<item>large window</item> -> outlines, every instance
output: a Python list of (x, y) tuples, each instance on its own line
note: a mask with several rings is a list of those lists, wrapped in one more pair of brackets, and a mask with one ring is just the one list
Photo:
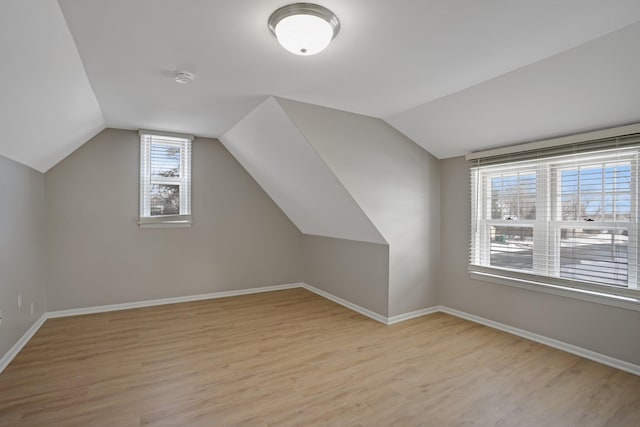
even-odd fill
[(472, 227), (470, 265), (472, 271), (488, 272), (502, 277), (534, 280), (557, 285), (615, 294), (634, 294), (638, 289), (638, 161), (640, 148), (632, 144), (621, 147), (600, 143), (595, 150), (554, 150), (559, 154), (531, 153), (527, 156), (515, 156), (515, 162), (504, 156), (499, 159), (479, 160), (471, 167), (472, 215)]
[(140, 226), (187, 226), (191, 224), (191, 199), (190, 195), (191, 177), (191, 137), (186, 137), (140, 131), (141, 152), (140, 171)]

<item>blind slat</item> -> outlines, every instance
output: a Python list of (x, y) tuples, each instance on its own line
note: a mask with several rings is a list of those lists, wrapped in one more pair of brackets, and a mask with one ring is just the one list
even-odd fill
[(638, 291), (638, 212), (640, 133), (539, 149), (474, 159), (471, 163), (471, 184), (472, 216), (469, 263), (471, 270), (498, 269), (507, 272), (516, 272), (545, 277), (552, 282), (572, 283), (581, 286), (604, 286)]
[(179, 216), (182, 221), (191, 221), (191, 137), (182, 138), (172, 135), (156, 135), (141, 131), (140, 136), (141, 150), (140, 173), (140, 223), (159, 222), (176, 222), (175, 217)]
[(563, 160), (563, 157), (568, 156), (565, 160), (571, 161), (571, 156), (582, 154), (596, 154), (600, 153), (604, 156), (608, 152), (615, 156), (618, 150), (628, 147), (632, 149), (640, 144), (640, 134), (635, 134), (582, 142), (518, 152), (476, 158), (472, 161), (476, 164), (486, 166), (507, 163), (525, 162), (532, 160), (537, 160), (554, 157), (559, 161)]

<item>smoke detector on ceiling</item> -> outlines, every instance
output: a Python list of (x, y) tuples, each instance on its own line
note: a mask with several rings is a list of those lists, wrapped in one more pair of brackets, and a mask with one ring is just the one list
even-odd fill
[(195, 79), (195, 75), (193, 73), (186, 71), (176, 71), (175, 76), (175, 81), (178, 83), (182, 84), (186, 84), (190, 83)]

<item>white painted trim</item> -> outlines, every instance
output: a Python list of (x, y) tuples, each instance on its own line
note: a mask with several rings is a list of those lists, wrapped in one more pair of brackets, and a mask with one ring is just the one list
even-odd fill
[(153, 136), (163, 136), (172, 138), (187, 139), (191, 141), (195, 140), (193, 135), (179, 133), (159, 131), (140, 129), (138, 132), (140, 136), (144, 135)]
[(304, 287), (302, 283), (287, 284), (262, 287), (238, 290), (224, 291), (212, 293), (177, 297), (166, 298), (125, 303), (64, 310), (48, 312), (48, 318), (55, 318), (106, 312), (123, 310), (146, 307), (179, 303), (221, 298), (251, 294), (291, 289)]
[(303, 288), (384, 324), (389, 325), (431, 314), (441, 312), (458, 317), (537, 342), (609, 366), (640, 376), (640, 365), (635, 364), (618, 359), (580, 347), (498, 322), (440, 305), (394, 316), (386, 317), (336, 296), (307, 284), (303, 284)]
[(472, 160), (480, 158), (503, 155), (525, 151), (535, 150), (545, 148), (585, 141), (593, 141), (593, 140), (640, 133), (640, 124), (634, 124), (623, 126), (599, 130), (550, 139), (514, 145), (482, 151), (469, 153), (466, 156), (466, 160)]
[(480, 324), (531, 340), (584, 358), (640, 376), (640, 365), (635, 364), (608, 356), (580, 347), (528, 331), (474, 315), (444, 306), (440, 306), (438, 311)]
[(139, 227), (142, 229), (148, 229), (169, 228), (191, 228), (193, 223), (189, 222), (158, 222), (156, 223), (139, 223)]
[(0, 373), (4, 370), (44, 323), (47, 319), (138, 308), (178, 303), (205, 300), (298, 288), (303, 288), (361, 314), (386, 325), (391, 325), (407, 320), (438, 312), (442, 312), (451, 315), (509, 333), (591, 360), (640, 376), (640, 365), (634, 364), (528, 331), (447, 307), (443, 306), (435, 306), (398, 315), (387, 317), (314, 287), (305, 283), (293, 283), (287, 284), (188, 296), (150, 300), (127, 303), (48, 312), (43, 314), (0, 360)]
[(395, 324), (401, 322), (423, 316), (435, 313), (440, 311), (439, 305), (423, 309), (405, 313), (398, 315), (388, 317), (386, 324), (389, 325)]
[(327, 292), (314, 287), (305, 283), (302, 287), (309, 291), (321, 296), (336, 303), (346, 307), (352, 310), (370, 318), (386, 325), (388, 321), (387, 317), (373, 311), (365, 308), (341, 298)]
[(470, 277), (476, 280), (510, 286), (537, 292), (542, 292), (585, 301), (636, 311), (640, 311), (640, 298), (624, 295), (609, 294), (592, 290), (565, 286), (523, 279), (515, 277), (509, 277), (504, 275), (494, 274), (478, 271), (469, 271)]
[(44, 323), (48, 317), (47, 318), (47, 313), (45, 313), (35, 322), (31, 326), (23, 335), (9, 350), (5, 355), (0, 358), (0, 373), (4, 372), (3, 371), (29, 341), (35, 334)]

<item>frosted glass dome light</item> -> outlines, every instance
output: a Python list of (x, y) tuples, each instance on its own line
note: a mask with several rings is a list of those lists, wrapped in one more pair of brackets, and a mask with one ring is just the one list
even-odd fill
[(307, 3), (297, 3), (278, 8), (269, 19), (269, 28), (283, 47), (294, 54), (306, 56), (318, 53), (326, 48), (337, 34), (340, 26), (338, 19), (330, 10), (318, 5)]

